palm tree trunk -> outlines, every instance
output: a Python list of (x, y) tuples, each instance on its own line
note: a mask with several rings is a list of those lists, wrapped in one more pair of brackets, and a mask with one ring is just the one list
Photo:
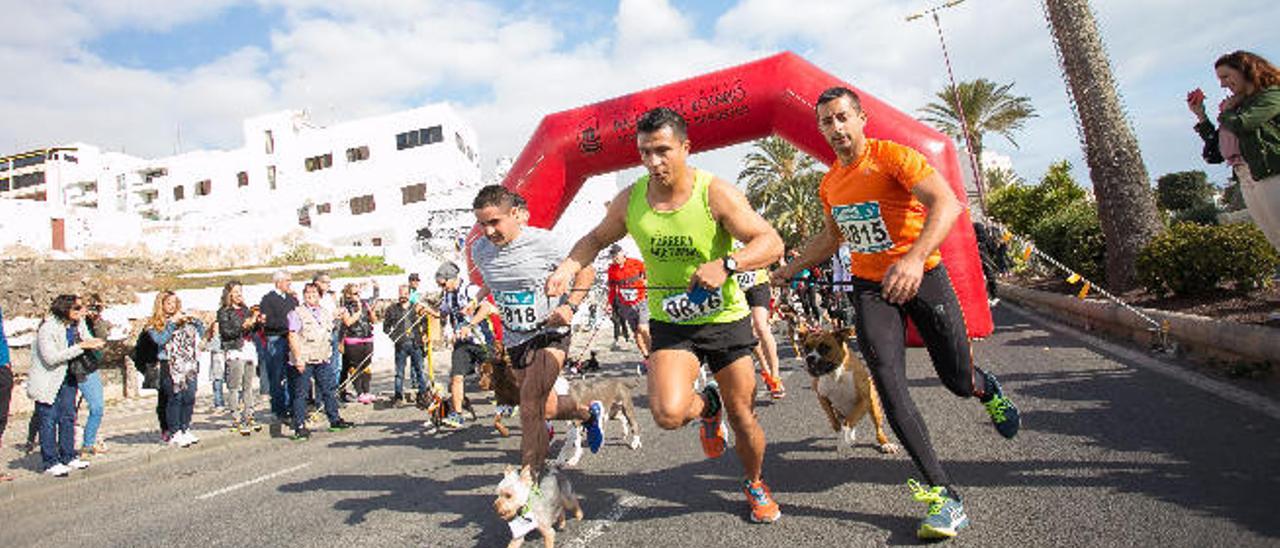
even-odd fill
[(1044, 7), (1078, 119), (1080, 134), (1097, 202), (1101, 227), (1106, 239), (1106, 271), (1108, 284), (1114, 289), (1123, 291), (1135, 285), (1135, 263), (1140, 250), (1162, 230), (1144, 162), (1136, 139), (1123, 111), (1107, 55), (1104, 49), (1088, 0), (1044, 0)]

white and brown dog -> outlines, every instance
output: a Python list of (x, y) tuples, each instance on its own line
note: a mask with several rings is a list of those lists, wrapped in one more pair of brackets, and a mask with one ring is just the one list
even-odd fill
[(554, 467), (548, 468), (536, 484), (527, 466), (519, 472), (508, 465), (496, 490), (497, 496), (493, 504), (495, 511), (500, 518), (507, 522), (513, 536), (507, 548), (519, 548), (528, 533), (537, 530), (541, 533), (545, 548), (551, 548), (555, 545), (556, 530), (565, 528), (567, 514), (572, 514), (576, 520), (582, 520), (583, 513), (579, 502), (566, 476)]
[(866, 365), (850, 351), (847, 342), (853, 334), (851, 329), (847, 328), (834, 331), (812, 330), (801, 327), (800, 333), (802, 353), (807, 371), (813, 378), (813, 388), (833, 430), (841, 433), (841, 439), (850, 447), (854, 446), (857, 424), (870, 411), (879, 451), (883, 453), (896, 453), (899, 449), (898, 445), (890, 443), (884, 429), (884, 415), (874, 383)]

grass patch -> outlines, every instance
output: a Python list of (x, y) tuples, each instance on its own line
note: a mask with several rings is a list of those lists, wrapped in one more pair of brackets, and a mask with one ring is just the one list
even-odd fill
[[(257, 267), (237, 267), (244, 268), (278, 267), (296, 264), (348, 262), (348, 267), (324, 271), (332, 278), (353, 278), (401, 274), (405, 272), (400, 266), (386, 263), (382, 257), (365, 255), (349, 255), (344, 257), (323, 259), (298, 263), (278, 263), (274, 261), (270, 264)], [(198, 289), (214, 287), (221, 287), (230, 281), (235, 280), (247, 285), (268, 283), (272, 281), (273, 272), (196, 278), (179, 278), (177, 274), (167, 273), (157, 275), (154, 279), (154, 289), (165, 290)], [(194, 274), (202, 271), (187, 271)], [(206, 270), (202, 272), (211, 272), (217, 270)]]

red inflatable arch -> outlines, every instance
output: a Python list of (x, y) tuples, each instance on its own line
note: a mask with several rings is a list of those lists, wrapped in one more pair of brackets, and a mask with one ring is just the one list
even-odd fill
[[(687, 119), (693, 153), (705, 151), (777, 134), (806, 153), (830, 165), (836, 157), (816, 127), (814, 101), (823, 90), (833, 86), (846, 86), (858, 92), (869, 119), (865, 129), (867, 136), (892, 140), (916, 148), (946, 178), (961, 201), (967, 203), (958, 158), (951, 139), (874, 97), (825, 72), (791, 52), (785, 52), (761, 60), (546, 116), (541, 122), (502, 183), (528, 200), (532, 226), (551, 227), (556, 223), (588, 177), (638, 166), (639, 159), (635, 141), (635, 121), (647, 110), (660, 106), (672, 107)], [(964, 312), (968, 332), (973, 338), (990, 335), (993, 327), (973, 229), (967, 211), (940, 248)], [(471, 242), (480, 236), (477, 227), (467, 236), (468, 261)], [(479, 282), (479, 275), (472, 264), (471, 277)], [(918, 344), (918, 336), (913, 332), (910, 337)]]

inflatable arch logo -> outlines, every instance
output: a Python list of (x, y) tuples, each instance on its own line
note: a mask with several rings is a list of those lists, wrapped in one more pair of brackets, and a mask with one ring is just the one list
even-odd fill
[[(540, 123), (502, 184), (527, 198), (531, 225), (548, 228), (556, 223), (587, 178), (640, 165), (635, 139), (635, 121), (647, 110), (661, 106), (672, 108), (686, 117), (693, 154), (776, 134), (829, 166), (836, 157), (816, 127), (814, 101), (823, 90), (836, 85), (856, 90), (869, 119), (864, 130), (868, 136), (896, 141), (920, 151), (947, 180), (961, 201), (967, 204), (957, 155), (951, 139), (880, 100), (825, 72), (793, 53), (786, 52), (742, 65), (546, 116)], [(940, 249), (964, 313), (969, 334), (973, 337), (987, 337), (993, 329), (973, 227), (966, 210)], [(480, 234), (475, 227), (467, 238), (468, 261), (470, 245)], [(479, 275), (472, 264), (471, 277), (479, 283)], [(910, 336), (918, 344), (917, 334)]]

